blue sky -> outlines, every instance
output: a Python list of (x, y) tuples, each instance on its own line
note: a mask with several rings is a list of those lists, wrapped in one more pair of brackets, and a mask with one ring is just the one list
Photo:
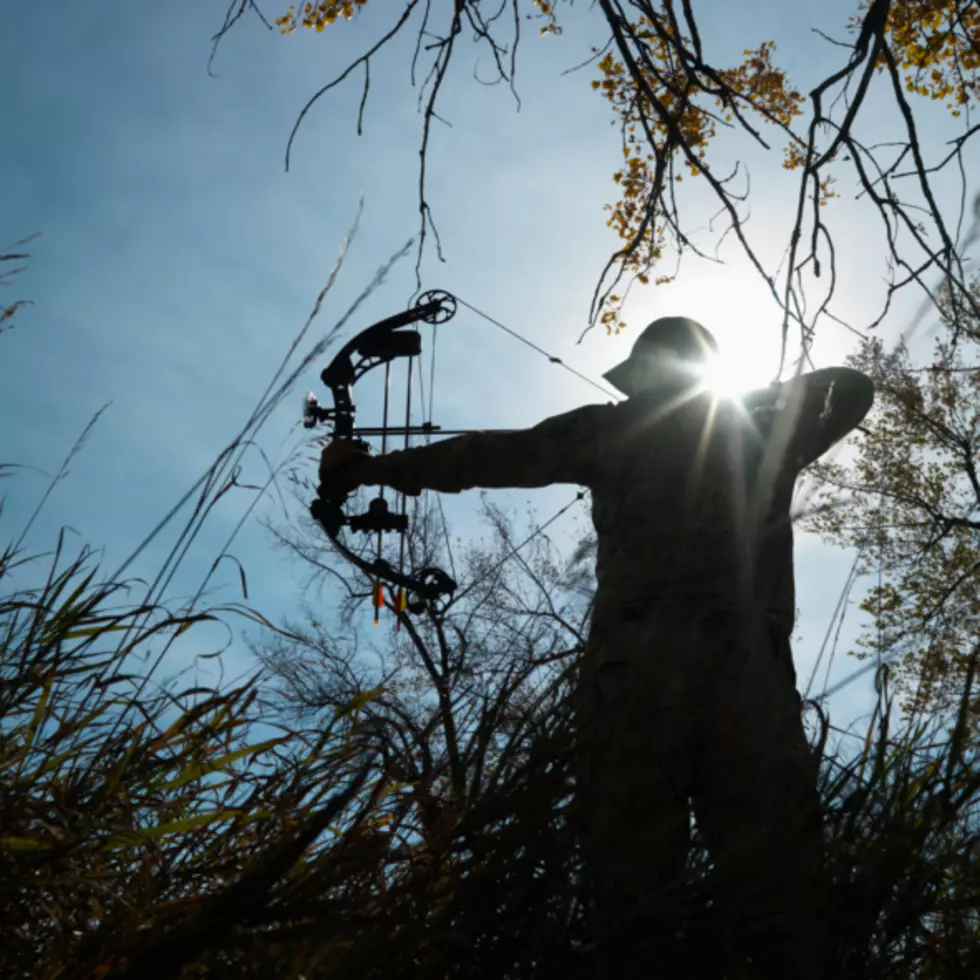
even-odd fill
[[(39, 230), (30, 270), (5, 298), (32, 297), (16, 330), (0, 339), (0, 457), (52, 472), (95, 410), (112, 402), (27, 542), (45, 548), (63, 523), (104, 552), (106, 569), (116, 566), (236, 433), (308, 314), (364, 193), (364, 217), (341, 276), (310, 338), (317, 339), (340, 317), (381, 264), (416, 232), (418, 116), (407, 69), (414, 33), (407, 34), (374, 64), (363, 137), (354, 136), (360, 85), (355, 78), (315, 106), (298, 134), (289, 173), (282, 168), (286, 138), (306, 98), (375, 38), (392, 8), (374, 1), (356, 22), (285, 38), (247, 17), (221, 44), (209, 78), (210, 39), (224, 17), (225, 0), (173, 6), (94, 0), (89, 4), (22, 3), (6, 10), (0, 41), (0, 121), (6, 150), (0, 159), (0, 230), (4, 244)], [(606, 103), (589, 90), (590, 71), (561, 75), (588, 55), (598, 15), (581, 4), (565, 14), (562, 38), (541, 38), (527, 27), (517, 85), (524, 104), (518, 114), (505, 86), (485, 87), (473, 80), (477, 49), (463, 44), (439, 114), (451, 124), (433, 129), (428, 193), (447, 261), (426, 254), (424, 288), (446, 288), (595, 377), (625, 355), (633, 338), (581, 333), (597, 276), (615, 242), (602, 213), (621, 154)], [(593, 399), (591, 390), (464, 311), (440, 335), (435, 420), (449, 426), (515, 427)], [(778, 313), (736, 251), (728, 249), (726, 267), (688, 262), (675, 286), (636, 291), (627, 312), (637, 326), (658, 315), (683, 314), (702, 320), (761, 382), (773, 373), (778, 353)], [(766, 1), (752, 5), (700, 4), (705, 44), (722, 59), (739, 60), (742, 48), (773, 36), (778, 59), (803, 91), (840, 63), (841, 54), (808, 31), (812, 25), (841, 36), (850, 4)], [(802, 536), (798, 548), (799, 674), (806, 679), (852, 557)], [(860, 325), (878, 310), (883, 266), (868, 259), (878, 242), (866, 212), (848, 201), (834, 216), (842, 235), (841, 312)], [(248, 570), (252, 603), (273, 618), (295, 609), (300, 576), (252, 519), (231, 549)], [(763, 252), (774, 258), (783, 246), (792, 181), (743, 141), (731, 149), (757, 170), (751, 227)], [(250, 501), (244, 492), (223, 501), (173, 589), (190, 592)], [(271, 418), (259, 442), (274, 462), (300, 443), (299, 393), (319, 387), (318, 368)], [(399, 264), (351, 325), (353, 330), (402, 308), (414, 287), (413, 258)], [(29, 470), (6, 484), (5, 534), (17, 533), (45, 484)], [(568, 487), (493, 496), (517, 507), (529, 499), (545, 518), (572, 496)], [(834, 699), (840, 722), (869, 709), (874, 695), (867, 676)], [(851, 340), (828, 324), (817, 353), (821, 364), (839, 363)], [(448, 502), (458, 530), (473, 528), (474, 494)], [(147, 573), (173, 538), (166, 534), (130, 571)], [(883, 328), (895, 337), (911, 317), (911, 296)], [(238, 598), (237, 573), (230, 566), (218, 576), (224, 598)], [(871, 105), (870, 130), (887, 134), (890, 114)], [(927, 135), (944, 139), (946, 122), (936, 112)], [(263, 478), (263, 464), (253, 453), (245, 477)], [(271, 502), (258, 510), (274, 519), (286, 516)], [(854, 668), (841, 657), (831, 678)]]

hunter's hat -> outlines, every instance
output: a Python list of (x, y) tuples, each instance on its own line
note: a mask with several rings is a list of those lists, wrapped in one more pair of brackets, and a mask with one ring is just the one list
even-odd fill
[(711, 333), (699, 323), (686, 317), (664, 317), (656, 320), (646, 327), (635, 342), (628, 358), (604, 374), (605, 379), (624, 393), (629, 394), (631, 368), (638, 361), (656, 360), (668, 352), (683, 361), (698, 363), (705, 361), (709, 355), (717, 352), (717, 344)]

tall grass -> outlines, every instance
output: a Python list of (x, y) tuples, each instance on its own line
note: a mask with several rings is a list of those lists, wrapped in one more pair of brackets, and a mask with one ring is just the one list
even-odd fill
[[(330, 977), (558, 977), (586, 970), (590, 955), (572, 796), (572, 718), (563, 677), (523, 723), (491, 780), (478, 778), (476, 755), (463, 761), (475, 790), (461, 799), (448, 791), (444, 756), (430, 759), (424, 794), (380, 751), (378, 717), (368, 710), (380, 693), (354, 698), (332, 712), (332, 722), (289, 727), (272, 715), (256, 678), (228, 690), (174, 690), (132, 699), (136, 679), (114, 671), (120, 657), (105, 642), (149, 611), (142, 607), (106, 612), (115, 590), (94, 584), (82, 556), (62, 565), (57, 550), (43, 587), (5, 595), (2, 602), (0, 786), (0, 973), (9, 977), (183, 976)], [(892, 732), (892, 712), (884, 705), (856, 757), (826, 760), (825, 914), (838, 977), (969, 977), (980, 967), (975, 750), (963, 744), (959, 722), (940, 744), (925, 724)], [(683, 885), (658, 910), (674, 926), (694, 977), (753, 976), (751, 964), (739, 961), (737, 938), (713, 912), (721, 896), (703, 851), (694, 849)], [(127, 654), (200, 621), (155, 609), (152, 623), (131, 638)], [(418, 723), (402, 720), (406, 744), (422, 755), (440, 742), (410, 738)], [(400, 825), (412, 826), (424, 798), (425, 819), (407, 845), (392, 832)], [(257, 722), (279, 726), (274, 737), (250, 744), (247, 731)]]

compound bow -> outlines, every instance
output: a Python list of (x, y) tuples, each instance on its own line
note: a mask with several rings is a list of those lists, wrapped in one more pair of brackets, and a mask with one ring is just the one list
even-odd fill
[[(455, 316), (457, 305), (455, 297), (441, 289), (425, 292), (411, 309), (377, 322), (352, 338), (321, 373), (321, 379), (331, 392), (333, 408), (322, 407), (313, 394), (307, 395), (303, 425), (309, 429), (322, 422), (332, 424), (331, 438), (347, 440), (367, 450), (363, 436), (381, 435), (383, 453), (389, 436), (403, 435), (406, 448), (412, 435), (426, 435), (443, 431), (430, 422), (411, 426), (412, 368), (414, 358), (421, 353), (422, 339), (417, 327), (413, 330), (402, 329), (423, 322), (440, 325)], [(374, 579), (375, 623), (382, 603), (381, 580), (396, 587), (395, 609), (418, 613), (450, 600), (457, 584), (442, 568), (425, 567), (411, 573), (404, 572), (405, 536), (409, 522), (403, 493), (400, 512), (391, 511), (382, 489), (363, 514), (349, 514), (344, 510), (348, 495), (319, 486), (317, 497), (310, 506), (310, 512), (345, 558)], [(355, 424), (356, 407), (352, 400), (352, 386), (368, 372), (384, 365), (385, 369), (385, 389), (382, 427), (358, 429)], [(407, 359), (407, 388), (405, 425), (393, 428), (388, 426), (389, 389), (391, 366), (397, 359)], [(370, 561), (345, 545), (340, 536), (344, 527), (356, 532), (377, 533), (377, 556)], [(381, 556), (382, 534), (397, 531), (401, 536), (399, 568), (395, 567)]]
[[(386, 452), (388, 436), (403, 435), (406, 448), (412, 435), (457, 435), (473, 430), (446, 430), (429, 422), (411, 426), (412, 361), (421, 351), (422, 343), (419, 329), (403, 330), (421, 322), (441, 324), (454, 317), (458, 303), (608, 397), (618, 401), (617, 395), (503, 324), (446, 291), (434, 290), (422, 294), (413, 308), (372, 325), (349, 340), (320, 375), (332, 394), (334, 408), (322, 408), (313, 394), (307, 396), (303, 424), (309, 429), (321, 422), (332, 423), (332, 438), (348, 440), (365, 449), (364, 436), (382, 436), (382, 452)], [(343, 556), (374, 579), (375, 624), (383, 601), (380, 583), (384, 580), (397, 587), (395, 607), (398, 612), (438, 610), (451, 600), (457, 584), (444, 570), (429, 566), (408, 574), (404, 572), (405, 536), (408, 525), (404, 493), (401, 497), (401, 513), (392, 513), (382, 489), (363, 515), (348, 514), (344, 508), (348, 498), (320, 485), (317, 498), (310, 506), (311, 513)], [(386, 378), (382, 427), (355, 428), (355, 407), (351, 399), (351, 386), (369, 371), (384, 365)], [(401, 357), (408, 361), (405, 425), (393, 428), (388, 426), (390, 364)], [(346, 546), (339, 538), (342, 528), (378, 534), (376, 558), (370, 562)], [(381, 556), (382, 534), (397, 531), (401, 536), (399, 565), (397, 569)], [(582, 492), (534, 532), (532, 539), (582, 498)]]

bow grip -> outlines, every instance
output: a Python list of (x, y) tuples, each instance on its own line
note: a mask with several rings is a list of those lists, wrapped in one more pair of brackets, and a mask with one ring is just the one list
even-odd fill
[(321, 525), (326, 532), (332, 539), (336, 538), (346, 520), (341, 504), (317, 496), (311, 503), (309, 509), (314, 520)]

